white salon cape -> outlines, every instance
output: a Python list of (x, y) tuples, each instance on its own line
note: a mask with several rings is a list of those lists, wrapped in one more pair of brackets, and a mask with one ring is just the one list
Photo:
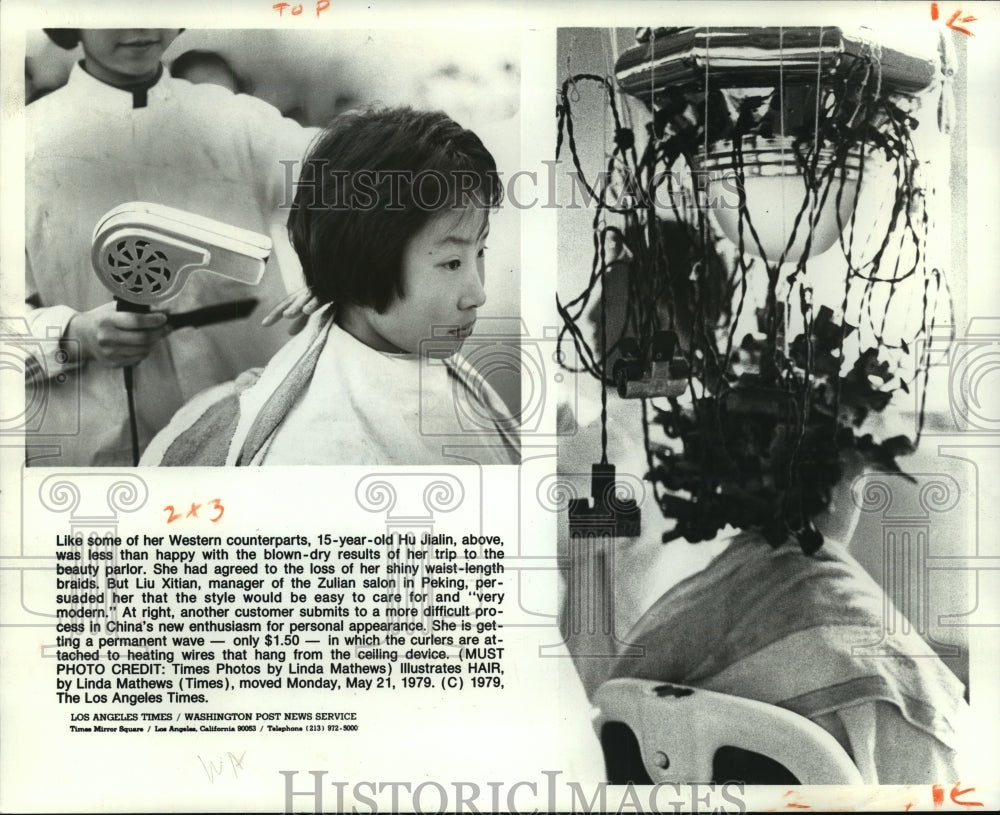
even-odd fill
[[(597, 551), (569, 540), (564, 511), (560, 519), (560, 548), (567, 566), (567, 601), (591, 609), (595, 619), (611, 619), (613, 638), (599, 626), (566, 625), (568, 645), (588, 697), (609, 678), (632, 677), (698, 687), (781, 706), (811, 719), (832, 734), (848, 752), (867, 784), (932, 784), (958, 781), (969, 721), (963, 685), (914, 630), (888, 630), (889, 599), (853, 557), (837, 543), (829, 540), (813, 558), (804, 556), (794, 541), (775, 551), (757, 533), (740, 533), (693, 545), (679, 539), (663, 545), (659, 537), (671, 524), (661, 516), (651, 489), (634, 476), (646, 472), (638, 404), (612, 397), (609, 401), (609, 459), (618, 466), (618, 479), (635, 490), (643, 511), (640, 537), (616, 539)], [(581, 497), (589, 493), (589, 467), (600, 450), (598, 421), (577, 427), (569, 410), (564, 410), (559, 464), (565, 484)], [(644, 647), (643, 657), (626, 656), (631, 645)]]
[[(144, 447), (181, 405), (205, 388), (230, 379), (251, 366), (264, 364), (289, 338), (284, 327), (261, 328), (261, 318), (288, 291), (281, 272), (302, 279), (279, 223), (288, 217), (278, 206), (290, 195), (290, 181), (315, 131), (302, 128), (265, 102), (212, 85), (196, 85), (162, 74), (138, 108), (132, 93), (100, 82), (76, 65), (65, 86), (26, 108), (26, 298), (29, 302), (28, 323), (39, 378), (28, 385), (27, 401), (33, 408), (26, 440), (29, 463), (42, 466), (132, 464), (132, 449), (122, 371), (87, 362), (79, 367), (67, 365), (58, 344), (74, 311), (90, 310), (113, 299), (91, 267), (91, 243), (95, 227), (107, 211), (129, 201), (145, 201), (177, 208), (274, 238), (277, 244), (259, 286), (247, 286), (210, 274), (193, 275), (179, 296), (162, 307), (179, 312), (252, 296), (262, 301), (253, 314), (242, 320), (174, 331), (135, 368), (135, 389), (140, 447)], [(280, 253), (285, 269), (277, 268)]]
[(248, 372), (234, 383), (213, 388), (186, 405), (151, 443), (142, 460), (143, 465), (410, 465), (516, 464), (520, 458), (514, 418), (491, 386), (459, 353), (445, 359), (426, 358), (413, 353), (386, 353), (370, 348), (336, 325), (330, 305), (312, 315), (306, 328), (286, 345), (262, 372)]

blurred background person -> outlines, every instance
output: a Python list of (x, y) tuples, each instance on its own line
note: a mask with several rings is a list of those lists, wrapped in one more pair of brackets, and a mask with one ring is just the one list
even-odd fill
[(225, 58), (215, 52), (198, 49), (194, 49), (185, 52), (176, 58), (170, 65), (170, 72), (173, 77), (186, 80), (194, 84), (215, 84), (228, 89), (234, 93), (247, 93), (248, 89)]

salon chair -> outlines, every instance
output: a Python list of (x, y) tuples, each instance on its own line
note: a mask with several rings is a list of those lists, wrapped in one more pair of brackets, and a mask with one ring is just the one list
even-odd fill
[(594, 725), (604, 753), (608, 779), (612, 784), (699, 783), (722, 783), (735, 781), (750, 784), (862, 784), (862, 777), (845, 750), (833, 736), (814, 722), (786, 709), (732, 695), (656, 681), (625, 678), (604, 682), (594, 696)]

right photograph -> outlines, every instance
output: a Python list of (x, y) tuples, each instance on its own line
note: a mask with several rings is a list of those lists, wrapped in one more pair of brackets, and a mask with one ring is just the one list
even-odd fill
[(559, 473), (572, 496), (559, 522), (562, 632), (593, 711), (609, 783), (726, 782), (753, 784), (941, 784), (963, 778), (969, 694), (969, 630), (979, 590), (962, 561), (977, 554), (975, 464), (941, 452), (940, 437), (975, 429), (970, 368), (954, 355), (956, 326), (967, 326), (966, 37), (937, 23), (883, 31), (845, 19), (843, 26), (566, 28), (557, 31), (556, 153), (559, 249), (557, 307), (564, 386), (559, 411)]

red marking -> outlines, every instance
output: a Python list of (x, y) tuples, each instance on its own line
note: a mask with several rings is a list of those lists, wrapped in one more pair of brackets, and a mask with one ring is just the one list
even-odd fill
[[(954, 25), (955, 21), (958, 20), (961, 10), (957, 10), (948, 20), (946, 24), (948, 28), (966, 35), (970, 37), (975, 35), (969, 30), (960, 26)], [(964, 23), (971, 22), (976, 20), (975, 16), (969, 15), (965, 17), (962, 17), (960, 21)]]
[[(298, 16), (302, 14), (304, 10), (304, 4), (300, 3), (294, 4), (287, 2), (280, 2), (272, 4), (272, 9), (278, 13), (279, 17), (283, 17), (286, 10), (293, 16)], [(319, 18), (321, 14), (329, 9), (331, 4), (331, 0), (316, 0), (315, 7), (316, 17)]]
[(162, 510), (168, 513), (167, 524), (171, 523), (182, 518), (193, 518), (198, 519), (205, 516), (199, 516), (199, 510), (204, 507), (208, 509), (214, 510), (214, 515), (208, 519), (211, 523), (216, 523), (220, 521), (224, 514), (226, 509), (219, 498), (212, 498), (206, 504), (191, 501), (189, 510), (183, 515), (175, 509), (175, 505), (166, 505)]
[(936, 784), (932, 786), (932, 798), (934, 806), (937, 807), (943, 806), (944, 800), (944, 788), (940, 785)]
[[(811, 806), (792, 801), (788, 801), (783, 805), (787, 808), (802, 809), (811, 809)], [(798, 794), (798, 790), (788, 790), (784, 793), (783, 797), (787, 798)]]
[(958, 799), (968, 793), (973, 792), (975, 788), (973, 787), (962, 789), (961, 790), (957, 784), (951, 789), (950, 796), (952, 802), (959, 805), (969, 807), (980, 807), (984, 806), (982, 802), (964, 801)]
[(937, 20), (939, 16), (938, 9), (938, 4), (935, 2), (931, 2), (931, 20)]
[(214, 498), (209, 502), (213, 508), (218, 510), (218, 513), (209, 520), (214, 523), (219, 521), (222, 517), (225, 511), (224, 507), (221, 503), (218, 498)]
[(910, 809), (914, 806), (913, 802), (908, 802), (904, 808), (904, 811), (910, 811)]

